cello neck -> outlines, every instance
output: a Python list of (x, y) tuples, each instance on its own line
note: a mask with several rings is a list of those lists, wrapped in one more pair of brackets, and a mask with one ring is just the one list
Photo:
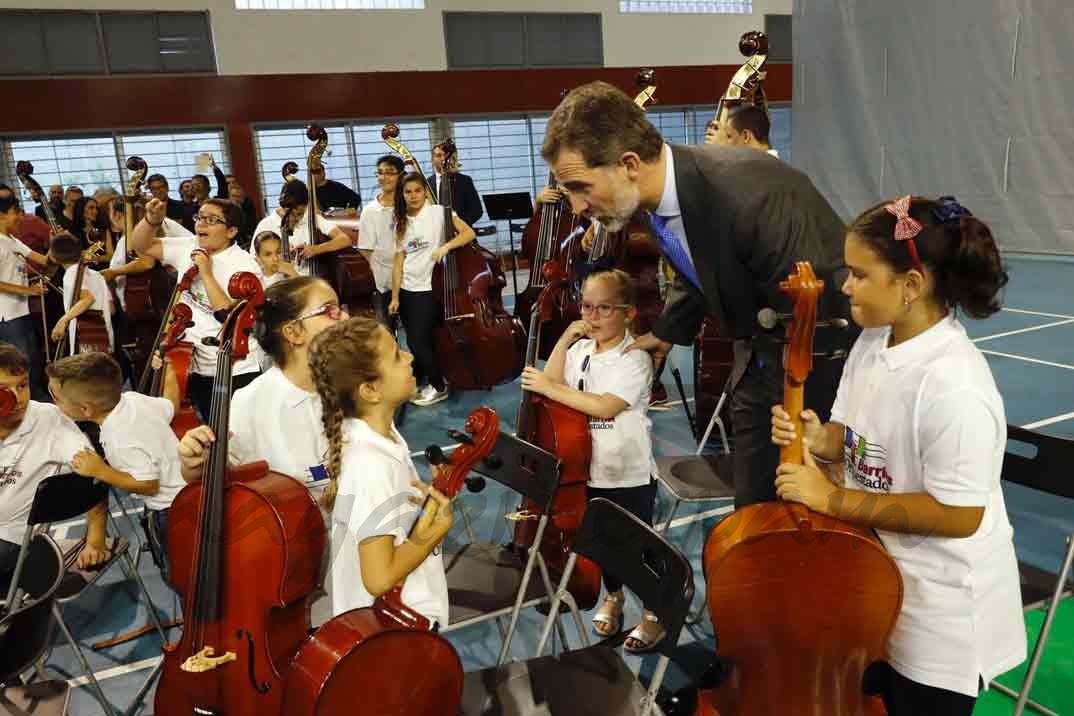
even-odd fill
[[(531, 313), (527, 341), (527, 347), (524, 365), (529, 368), (536, 365), (542, 323), (539, 308), (535, 307)], [(531, 396), (531, 392), (523, 389), (516, 420), (516, 434), (524, 439), (528, 439), (530, 434), (530, 416), (531, 412), (528, 408)]]

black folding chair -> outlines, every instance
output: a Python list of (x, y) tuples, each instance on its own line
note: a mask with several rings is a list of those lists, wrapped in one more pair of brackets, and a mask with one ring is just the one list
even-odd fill
[[(1004, 458), (1002, 479), (1056, 497), (1074, 501), (1074, 479), (1069, 478), (1071, 467), (1074, 463), (1074, 440), (1052, 436), (1008, 425), (1008, 440), (1034, 447), (1037, 454), (1029, 457), (1012, 450), (1009, 442)], [(1046, 616), (1031, 655), (1027, 672), (1020, 691), (1016, 692), (994, 681), (990, 687), (1017, 699), (1014, 716), (1021, 716), (1027, 705), (1041, 713), (1054, 716), (1055, 712), (1028, 698), (1061, 600), (1070, 597), (1071, 593), (1067, 587), (1074, 559), (1074, 531), (1066, 539), (1066, 551), (1059, 572), (1054, 574), (1020, 564), (1023, 581), (1023, 602), (1029, 602), (1027, 609), (1035, 608), (1042, 603), (1033, 596), (1050, 591), (1050, 598), (1043, 601), (1047, 606)]]
[[(0, 690), (0, 714), (34, 714), (38, 716), (51, 716), (66, 714), (70, 688), (65, 680), (49, 680), (44, 676), (41, 660), (51, 644), (55, 623), (52, 609), (55, 594), (63, 577), (63, 560), (59, 548), (47, 534), (36, 534), (20, 553), (21, 563), (17, 580), (6, 586), (5, 593), (14, 594), (0, 606), (0, 684), (11, 684)], [(41, 681), (22, 685), (20, 675), (34, 667)]]
[[(649, 526), (625, 510), (602, 498), (589, 501), (583, 523), (543, 628), (535, 659), (469, 673), (465, 676), (462, 713), (468, 716), (532, 716), (540, 713), (567, 716), (598, 713), (613, 716), (650, 714), (695, 594), (692, 571), (689, 561), (677, 548)], [(616, 650), (629, 635), (626, 631), (596, 644), (554, 656), (541, 656), (550, 635), (560, 603), (567, 595), (566, 586), (579, 554), (593, 560), (606, 572), (617, 576), (658, 618), (668, 633), (656, 650), (661, 654), (647, 691)], [(583, 626), (578, 624), (583, 644), (588, 642)]]

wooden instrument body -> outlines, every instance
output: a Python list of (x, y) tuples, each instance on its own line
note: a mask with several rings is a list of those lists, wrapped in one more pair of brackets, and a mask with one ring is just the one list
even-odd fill
[[(872, 701), (861, 690), (865, 668), (884, 657), (886, 644), (902, 604), (902, 584), (898, 568), (872, 532), (798, 507), (779, 503), (761, 503), (738, 510), (719, 523), (706, 540), (703, 555), (709, 613), (719, 633), (719, 653), (733, 662), (733, 674), (717, 690), (701, 692), (700, 701), (724, 716), (777, 713), (788, 716), (868, 716)], [(805, 515), (811, 527), (802, 531), (796, 522)]]
[(103, 314), (99, 311), (93, 310), (88, 310), (76, 318), (75, 339), (75, 354), (90, 352), (112, 353), (112, 349), (110, 344), (109, 335)]
[[(527, 394), (522, 398), (529, 403), (521, 408), (529, 412), (527, 441), (552, 453), (561, 461), (560, 483), (553, 504), (549, 522), (543, 536), (540, 551), (547, 565), (554, 586), (562, 576), (573, 545), (574, 537), (580, 527), (585, 513), (592, 445), (588, 416), (574, 409), (536, 394)], [(590, 609), (595, 605), (601, 590), (601, 571), (596, 563), (579, 556), (567, 587), (581, 609)], [(516, 523), (513, 544), (529, 548), (536, 537), (537, 521), (522, 520)], [(541, 514), (540, 507), (525, 498), (520, 509), (535, 514)]]
[[(698, 439), (710, 420), (733, 368), (734, 339), (722, 336), (719, 321), (710, 315), (702, 324), (702, 328), (694, 343), (694, 379), (696, 422), (699, 432)], [(730, 426), (725, 415), (725, 425), (730, 432)]]
[[(428, 630), (415, 629), (399, 622), (381, 603), (346, 612), (325, 623), (302, 646), (292, 663), (287, 677), (282, 714), (289, 716), (351, 716), (356, 713), (408, 716), (437, 716), (456, 713), (462, 699), (463, 671), (458, 654), (443, 636)], [(357, 689), (357, 685), (376, 685), (371, 689)], [(413, 668), (417, 660), (422, 668)]]
[[(320, 570), (326, 538), (323, 518), (308, 489), (292, 477), (269, 471), (263, 461), (230, 470), (225, 490), (222, 544), (222, 568), (229, 575), (221, 596), (219, 620), (201, 626), (202, 643), (215, 644), (218, 652), (234, 651), (238, 659), (205, 673), (188, 673), (179, 666), (199, 649), (194, 647), (195, 631), (189, 621), (179, 642), (165, 648), (163, 669), (155, 698), (155, 714), (182, 716), (201, 712), (231, 716), (259, 716), (283, 714), (284, 683), (288, 666), (306, 637), (310, 626), (309, 609), (312, 592), (320, 586)], [(197, 527), (202, 498), (202, 482), (189, 484), (178, 494), (170, 510), (167, 545), (171, 566), (170, 583), (184, 598), (184, 614), (192, 613), (190, 584), (197, 550)]]

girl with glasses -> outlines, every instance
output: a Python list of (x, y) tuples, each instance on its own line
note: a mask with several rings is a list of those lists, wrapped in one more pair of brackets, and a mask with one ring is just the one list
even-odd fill
[[(229, 461), (236, 465), (261, 460), (269, 461), (269, 469), (311, 484), (326, 478), (325, 465), (327, 444), (322, 432), (322, 410), (309, 365), (309, 345), (317, 335), (346, 317), (333, 289), (323, 280), (312, 277), (297, 277), (277, 283), (267, 290), (254, 327), (254, 335), (275, 364), (246, 387), (236, 392), (231, 403), (230, 421)], [(183, 475), (188, 482), (200, 479), (203, 464), (214, 436), (206, 425), (187, 432), (180, 444)]]
[[(625, 508), (649, 525), (653, 522), (657, 468), (652, 451), (651, 424), (647, 412), (654, 369), (649, 355), (641, 351), (624, 351), (634, 340), (628, 329), (636, 315), (634, 279), (619, 269), (592, 273), (583, 283), (581, 307), (582, 319), (571, 324), (557, 342), (543, 370), (528, 366), (522, 373), (522, 387), (589, 415), (592, 450), (587, 498), (603, 497)], [(593, 619), (593, 628), (602, 638), (618, 633), (622, 627), (624, 596), (621, 582), (605, 572), (603, 580), (608, 594)], [(655, 615), (645, 609), (642, 619), (624, 643), (624, 648), (635, 653), (650, 651), (664, 638), (665, 631)]]

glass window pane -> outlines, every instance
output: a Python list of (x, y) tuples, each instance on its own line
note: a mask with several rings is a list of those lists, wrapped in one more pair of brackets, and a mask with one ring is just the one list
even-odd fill
[[(10, 158), (14, 162), (26, 160), (31, 161), (34, 167), (34, 179), (47, 190), (50, 185), (59, 184), (65, 187), (76, 185), (82, 187), (86, 194), (91, 194), (98, 186), (112, 186), (118, 190), (121, 186), (113, 139), (111, 135), (41, 138), (16, 138), (9, 141)], [(15, 165), (8, 167), (10, 176), (15, 176)], [(23, 198), (29, 202), (30, 196), (23, 191)]]
[[(306, 136), (307, 124), (296, 127), (260, 129), (255, 131), (259, 177), (266, 210), (277, 207), (279, 194), (284, 181), (280, 170), (287, 161), (295, 161), (299, 166), (298, 179), (308, 183), (306, 166), (309, 153), (314, 145)], [(327, 178), (340, 182), (360, 193), (360, 189), (355, 180), (356, 174), (348, 141), (348, 133), (345, 125), (324, 125), (328, 135), (328, 147), (322, 159)]]
[[(197, 173), (195, 157), (203, 152), (209, 153), (220, 168), (227, 174), (231, 171), (230, 158), (222, 130), (216, 129), (145, 133), (128, 133), (120, 136), (121, 146), (124, 163), (129, 156), (139, 156), (147, 162), (149, 175), (162, 173), (168, 181), (171, 198), (179, 199), (179, 184)], [(210, 194), (215, 197), (217, 189), (215, 177), (207, 175), (210, 182)]]
[(700, 14), (704, 13), (727, 14), (752, 14), (752, 0), (621, 0), (619, 4), (621, 13), (689, 13)]

